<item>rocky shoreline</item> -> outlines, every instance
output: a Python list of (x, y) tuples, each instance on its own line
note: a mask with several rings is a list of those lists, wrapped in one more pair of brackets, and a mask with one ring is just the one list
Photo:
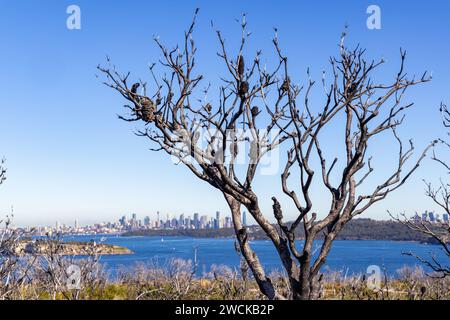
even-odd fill
[(26, 241), (21, 241), (16, 248), (15, 253), (21, 255), (33, 254), (40, 255), (51, 253), (62, 255), (76, 255), (80, 256), (91, 255), (124, 255), (133, 254), (134, 252), (125, 247), (118, 246), (114, 245), (85, 242), (59, 242), (59, 243), (43, 240), (37, 240), (33, 241), (30, 240)]

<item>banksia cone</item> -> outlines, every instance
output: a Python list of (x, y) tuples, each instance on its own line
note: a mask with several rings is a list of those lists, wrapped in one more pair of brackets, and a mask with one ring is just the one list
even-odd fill
[(211, 113), (212, 109), (211, 103), (210, 105), (209, 103), (205, 105), (204, 108), (208, 113)]
[(260, 113), (259, 108), (257, 106), (253, 106), (255, 107), (252, 107), (251, 112), (252, 116), (255, 117)]
[(281, 89), (281, 90), (285, 92), (289, 90), (290, 86), (290, 79), (287, 77), (284, 81), (282, 86)]
[(141, 115), (143, 120), (147, 122), (152, 122), (155, 120), (155, 116), (154, 113), (156, 112), (156, 108), (153, 102), (149, 99), (145, 97), (140, 101), (141, 107), (142, 105)]
[(246, 94), (247, 94), (249, 90), (249, 86), (248, 82), (244, 81), (242, 82), (241, 83), (239, 89), (239, 96), (240, 94), (241, 98), (244, 98)]
[(352, 95), (357, 89), (358, 86), (357, 83), (352, 83), (348, 90), (348, 95)]
[(238, 70), (239, 76), (243, 77), (245, 70), (245, 66), (244, 59), (242, 55), (239, 55), (238, 58)]
[(278, 201), (275, 197), (272, 197), (272, 201), (274, 202), (273, 206), (273, 210), (275, 218), (279, 221), (281, 221), (283, 219), (283, 215), (280, 203)]
[(140, 84), (138, 83), (134, 83), (136, 84), (133, 84), (131, 89), (131, 93), (136, 94), (137, 90), (140, 86)]

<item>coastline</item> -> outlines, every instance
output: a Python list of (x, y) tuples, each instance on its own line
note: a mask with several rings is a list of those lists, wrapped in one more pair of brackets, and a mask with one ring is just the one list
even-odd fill
[(52, 247), (50, 242), (41, 240), (34, 241), (28, 240), (22, 240), (15, 250), (16, 254), (23, 255), (33, 254), (38, 255), (43, 255), (50, 251), (50, 250), (56, 252), (56, 254), (66, 256), (80, 256), (97, 255), (101, 256), (108, 255), (127, 255), (135, 253), (127, 248), (122, 246), (106, 244), (95, 244), (95, 246), (87, 242), (75, 242), (77, 241), (63, 242), (59, 243), (57, 249), (56, 247)]

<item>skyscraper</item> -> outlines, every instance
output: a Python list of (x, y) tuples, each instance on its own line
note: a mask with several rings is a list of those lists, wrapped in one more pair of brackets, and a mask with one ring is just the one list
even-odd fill
[(122, 216), (122, 217), (119, 221), (120, 225), (123, 227), (127, 226), (126, 225), (126, 216)]
[(184, 218), (184, 214), (181, 214), (179, 218), (179, 226), (184, 226), (185, 223)]
[(218, 210), (216, 213), (216, 218), (214, 222), (215, 226), (214, 224), (215, 229), (220, 229), (221, 225), (220, 224), (220, 213)]
[(226, 218), (225, 216), (225, 223), (224, 227), (227, 228), (231, 228), (232, 226), (232, 221), (231, 217), (227, 216)]
[(200, 228), (207, 228), (208, 218), (206, 215), (204, 215), (200, 217)]
[(138, 228), (139, 224), (138, 219), (137, 221), (137, 216), (134, 212), (132, 215), (131, 224), (131, 229), (134, 230)]
[(199, 229), (200, 226), (199, 215), (198, 213), (194, 213), (194, 215), (193, 224), (195, 229)]
[(428, 216), (427, 212), (423, 212), (425, 213), (422, 213), (422, 221), (428, 221)]
[(433, 212), (429, 212), (429, 218), (430, 222), (435, 222), (435, 217)]
[(247, 226), (247, 222), (246, 211), (244, 211), (242, 217), (242, 222), (244, 227)]

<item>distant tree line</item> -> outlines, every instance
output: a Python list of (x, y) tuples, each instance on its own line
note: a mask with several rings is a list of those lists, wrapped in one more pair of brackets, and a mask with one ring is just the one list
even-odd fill
[[(342, 240), (380, 240), (407, 241), (432, 242), (430, 237), (422, 233), (419, 233), (409, 228), (403, 224), (395, 221), (378, 221), (370, 219), (356, 219), (349, 222), (338, 236), (337, 239)], [(183, 236), (201, 238), (222, 238), (235, 236), (234, 229), (230, 228), (224, 228), (220, 229), (205, 229), (197, 230), (193, 229), (159, 230), (152, 229), (148, 230), (140, 230), (124, 233), (123, 236)], [(260, 240), (264, 240), (268, 239), (264, 231), (258, 226), (248, 227), (250, 239)], [(296, 236), (297, 239), (304, 239), (304, 233), (302, 229), (298, 229)], [(317, 239), (324, 239), (322, 233)]]

